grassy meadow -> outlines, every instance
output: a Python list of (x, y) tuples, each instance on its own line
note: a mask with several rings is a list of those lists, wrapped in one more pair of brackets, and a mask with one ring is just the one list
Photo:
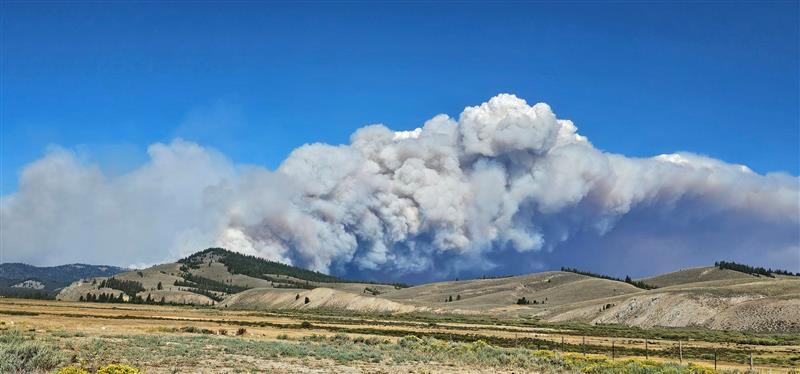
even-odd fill
[[(503, 320), (451, 315), (360, 315), (319, 311), (313, 313), (276, 311), (259, 312), (145, 305), (120, 305), (0, 299), (0, 373), (137, 373), (212, 373), (222, 372), (317, 373), (450, 373), (473, 372), (498, 373), (559, 372), (580, 373), (685, 373), (748, 372), (751, 353), (755, 372), (793, 372), (800, 361), (800, 347), (797, 336), (778, 334), (769, 335), (683, 329), (642, 330), (617, 326), (557, 325), (528, 320)], [(716, 354), (718, 371), (713, 369)]]

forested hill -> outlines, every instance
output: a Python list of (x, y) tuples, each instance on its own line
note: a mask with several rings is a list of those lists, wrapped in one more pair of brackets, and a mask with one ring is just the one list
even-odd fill
[(177, 261), (189, 267), (197, 267), (202, 265), (212, 259), (221, 262), (227, 267), (229, 272), (264, 279), (266, 275), (283, 275), (312, 282), (339, 283), (348, 281), (337, 277), (281, 263), (267, 260), (259, 257), (237, 253), (221, 248), (209, 248)]
[(128, 270), (128, 269), (112, 266), (80, 264), (73, 264), (48, 267), (39, 267), (21, 263), (4, 263), (0, 265), (0, 278), (4, 284), (0, 286), (11, 286), (17, 283), (27, 280), (36, 280), (44, 284), (46, 290), (51, 290), (66, 286), (75, 281), (80, 279), (94, 277), (109, 277)]

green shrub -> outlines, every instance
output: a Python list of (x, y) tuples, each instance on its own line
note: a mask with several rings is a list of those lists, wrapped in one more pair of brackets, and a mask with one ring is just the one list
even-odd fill
[(418, 337), (414, 335), (409, 335), (402, 338), (398, 341), (398, 343), (401, 347), (408, 348), (414, 347), (420, 345), (424, 343), (424, 341)]
[(98, 370), (95, 374), (145, 374), (141, 370), (127, 365), (119, 364), (110, 364)]
[(15, 372), (25, 373), (29, 372), (48, 371), (54, 369), (62, 364), (66, 360), (64, 354), (59, 350), (46, 343), (34, 340), (30, 337), (23, 336), (18, 330), (11, 330), (0, 334), (0, 373)]
[(213, 331), (208, 329), (193, 327), (195, 326), (184, 326), (186, 327), (182, 327), (177, 331), (188, 333), (213, 334)]
[(326, 339), (325, 335), (317, 334), (312, 334), (312, 335), (301, 338), (303, 339), (301, 340), (305, 341), (322, 342), (326, 340)]
[(311, 328), (314, 326), (308, 321), (302, 321), (300, 325), (301, 328)]
[(287, 334), (279, 334), (277, 337), (278, 340), (288, 340), (289, 338)]
[(235, 335), (240, 336), (245, 334), (247, 330), (244, 328), (238, 328)]

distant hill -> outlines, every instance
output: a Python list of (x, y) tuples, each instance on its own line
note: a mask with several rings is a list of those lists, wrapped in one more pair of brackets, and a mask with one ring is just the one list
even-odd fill
[(172, 263), (161, 264), (149, 268), (121, 273), (112, 277), (97, 277), (75, 282), (61, 291), (55, 298), (66, 301), (90, 301), (214, 305), (233, 295), (255, 288), (274, 290), (292, 290), (296, 296), (298, 290), (310, 290), (318, 288), (327, 288), (339, 291), (361, 294), (378, 295), (402, 286), (374, 283), (363, 283), (345, 280), (337, 277), (253, 256), (244, 255), (221, 248), (208, 248)]
[(665, 287), (691, 283), (711, 281), (739, 279), (751, 279), (756, 278), (755, 276), (732, 270), (726, 269), (721, 269), (717, 267), (702, 267), (681, 270), (652, 277), (640, 279), (640, 281), (660, 287)]
[(0, 296), (28, 296), (45, 297), (52, 296), (54, 292), (80, 279), (95, 277), (106, 277), (115, 275), (130, 270), (121, 267), (102, 265), (72, 264), (49, 267), (41, 267), (20, 263), (2, 263), (0, 267)]

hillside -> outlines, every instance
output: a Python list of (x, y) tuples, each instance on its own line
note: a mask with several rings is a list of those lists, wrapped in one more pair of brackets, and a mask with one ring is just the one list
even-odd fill
[(702, 267), (681, 270), (652, 277), (638, 279), (644, 282), (659, 287), (664, 287), (690, 283), (721, 280), (736, 279), (753, 279), (757, 277), (748, 274), (726, 269), (720, 269), (716, 267)]
[(19, 263), (2, 263), (0, 267), (0, 296), (25, 296), (48, 297), (53, 295), (55, 291), (67, 286), (76, 281), (83, 278), (112, 276), (128, 270), (120, 267), (100, 265), (73, 264), (49, 267), (40, 267)]
[[(323, 287), (356, 294), (376, 295), (394, 290), (396, 286), (391, 285), (350, 282), (339, 278), (316, 272), (251, 256), (244, 255), (218, 248), (209, 248), (182, 259), (177, 262), (158, 265), (145, 269), (130, 271), (118, 274), (113, 277), (94, 277), (78, 281), (63, 290), (55, 297), (59, 300), (70, 301), (113, 295), (117, 299), (121, 297), (123, 302), (212, 305), (222, 301), (227, 297), (250, 289), (307, 290)], [(110, 278), (113, 283), (127, 282), (136, 289), (126, 292), (118, 287), (108, 285)]]
[[(513, 310), (522, 309), (534, 312), (556, 305), (561, 305), (599, 298), (630, 294), (641, 290), (627, 283), (595, 278), (568, 272), (558, 271), (492, 279), (481, 279), (432, 283), (393, 291), (383, 295), (387, 299), (410, 304), (446, 310)], [(530, 304), (520, 305), (516, 304), (524, 297)]]
[(56, 298), (70, 301), (89, 300), (93, 301), (214, 305), (220, 308), (255, 310), (286, 309), (336, 309), (351, 312), (374, 313), (404, 313), (415, 312), (461, 314), (487, 314), (513, 318), (532, 317), (551, 322), (582, 322), (596, 324), (619, 324), (643, 327), (678, 327), (697, 326), (717, 329), (800, 332), (800, 277), (781, 275), (773, 277), (751, 275), (736, 271), (714, 267), (687, 269), (634, 281), (613, 278), (571, 269), (500, 278), (437, 282), (409, 287), (394, 285), (350, 282), (336, 277), (217, 248), (210, 248), (175, 262), (117, 274), (112, 277), (92, 277), (74, 283), (60, 292)]
[(315, 309), (319, 308), (371, 313), (406, 313), (416, 311), (424, 311), (428, 309), (396, 302), (379, 297), (321, 287), (310, 290), (302, 290), (280, 289), (260, 288), (248, 290), (230, 297), (220, 304), (220, 307), (242, 309), (264, 310), (275, 309)]

